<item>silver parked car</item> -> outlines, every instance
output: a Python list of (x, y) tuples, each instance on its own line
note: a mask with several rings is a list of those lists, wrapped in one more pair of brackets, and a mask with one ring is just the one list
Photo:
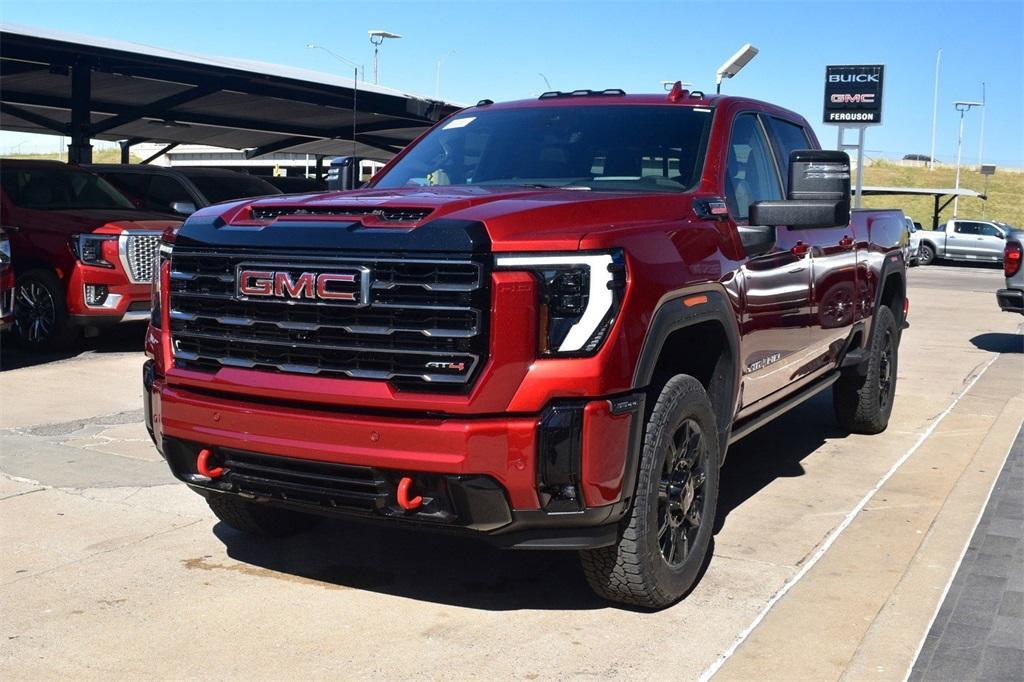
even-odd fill
[(920, 231), (920, 242), (918, 258), (921, 265), (927, 265), (936, 260), (943, 260), (989, 262), (997, 263), (1002, 261), (1006, 233), (1013, 229), (1011, 226), (995, 221), (967, 219), (953, 219), (937, 230)]

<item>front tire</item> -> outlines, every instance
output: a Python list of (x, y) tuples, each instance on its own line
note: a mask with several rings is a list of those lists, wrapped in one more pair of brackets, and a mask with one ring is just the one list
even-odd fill
[(209, 507), (220, 521), (237, 530), (252, 535), (266, 537), (285, 537), (297, 534), (314, 527), (322, 521), (321, 517), (249, 501), (233, 495), (225, 494), (213, 494), (206, 500)]
[(893, 312), (886, 306), (880, 306), (877, 311), (872, 327), (870, 351), (866, 375), (852, 374), (841, 376), (833, 386), (833, 401), (836, 418), (843, 428), (853, 433), (876, 434), (886, 430), (891, 413), (896, 389), (900, 333)]
[(52, 272), (45, 270), (32, 270), (18, 277), (15, 287), (15, 297), (14, 326), (19, 342), (25, 347), (35, 351), (49, 351), (62, 350), (72, 346), (78, 335), (78, 328), (72, 324), (68, 315), (63, 285)]
[(588, 582), (597, 594), (611, 601), (648, 608), (663, 608), (679, 600), (693, 587), (709, 552), (717, 504), (720, 458), (717, 424), (710, 401), (702, 385), (690, 375), (675, 375), (665, 385), (647, 422), (634, 503), (622, 524), (617, 545), (580, 552), (584, 571)]
[(921, 243), (918, 250), (917, 263), (921, 266), (926, 266), (932, 264), (935, 260), (935, 253), (934, 249), (929, 243)]

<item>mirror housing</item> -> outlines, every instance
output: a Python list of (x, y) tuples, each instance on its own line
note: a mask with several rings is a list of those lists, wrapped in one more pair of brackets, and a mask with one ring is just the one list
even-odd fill
[(197, 208), (193, 202), (187, 201), (175, 201), (171, 203), (171, 209), (176, 213), (184, 215), (190, 215), (196, 212)]
[(787, 226), (793, 228), (820, 228), (848, 226), (850, 217), (850, 166), (849, 157), (845, 152), (828, 150), (795, 150), (790, 155), (788, 192), (786, 201), (763, 201), (752, 204), (749, 213), (750, 225)]

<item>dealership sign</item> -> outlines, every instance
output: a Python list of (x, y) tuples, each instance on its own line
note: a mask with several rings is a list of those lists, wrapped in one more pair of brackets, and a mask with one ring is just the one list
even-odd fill
[(882, 116), (882, 104), (884, 65), (828, 65), (826, 69), (823, 123), (851, 127), (880, 124)]

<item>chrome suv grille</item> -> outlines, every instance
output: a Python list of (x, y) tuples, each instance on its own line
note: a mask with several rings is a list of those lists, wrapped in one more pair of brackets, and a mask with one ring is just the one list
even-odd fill
[[(467, 390), (487, 356), (487, 313), (490, 303), (489, 280), (484, 263), (464, 257), (322, 257), (293, 254), (257, 255), (180, 247), (173, 250), (169, 291), (171, 332), (176, 366), (209, 372), (228, 367), (298, 374), (388, 381), (406, 390), (454, 391)], [(329, 287), (328, 293), (344, 290), (351, 300), (331, 300), (317, 287), (322, 274), (350, 273), (355, 282)], [(268, 282), (265, 294), (240, 287), (240, 279), (252, 285)], [(284, 277), (291, 289), (277, 289), (275, 276)], [(310, 277), (308, 289), (296, 293), (305, 277)]]
[(130, 233), (121, 235), (119, 245), (122, 263), (133, 283), (148, 283), (152, 281), (154, 270), (154, 262), (156, 257), (160, 239), (160, 233)]

